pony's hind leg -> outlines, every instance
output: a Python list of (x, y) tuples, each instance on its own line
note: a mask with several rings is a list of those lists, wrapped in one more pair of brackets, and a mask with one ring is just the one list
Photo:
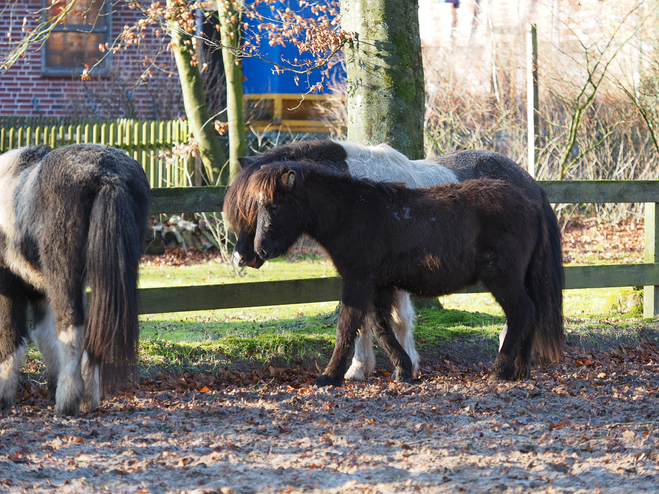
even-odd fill
[(392, 318), (392, 326), (397, 339), (410, 359), (412, 364), (412, 376), (417, 377), (419, 370), (419, 355), (416, 349), (413, 332), (416, 314), (409, 293), (402, 290), (395, 290), (394, 295), (394, 301), (391, 314)]
[(83, 301), (83, 290), (81, 285), (72, 287), (64, 285), (56, 288), (49, 293), (49, 299), (55, 317), (57, 356), (59, 364), (57, 383), (55, 412), (59, 415), (74, 415), (78, 413), (85, 388), (81, 370), (81, 362), (83, 354), (83, 344), (85, 332), (85, 327)]
[(385, 351), (388, 355), (395, 369), (394, 379), (398, 381), (411, 382), (413, 375), (413, 366), (410, 358), (396, 337), (392, 328), (391, 322), (392, 308), (394, 300), (394, 290), (389, 288), (380, 288), (376, 290), (374, 300), (374, 311), (371, 317), (374, 319), (373, 327), (380, 343)]
[[(412, 361), (412, 376), (418, 375), (419, 361), (419, 356), (415, 346), (413, 333), (415, 313), (409, 293), (402, 290), (395, 290), (391, 314), (391, 322), (396, 338)], [(363, 381), (375, 370), (375, 355), (373, 350), (372, 331), (368, 320), (365, 326), (361, 328), (355, 343), (355, 351), (351, 366), (346, 373), (345, 378), (349, 380)]]
[(87, 412), (95, 409), (101, 404), (100, 389), (100, 370), (99, 366), (91, 362), (86, 351), (83, 351), (81, 366), (82, 376), (84, 383), (84, 392), (80, 407), (81, 412)]
[(32, 333), (37, 346), (41, 354), (46, 370), (48, 394), (48, 401), (55, 405), (56, 398), (57, 384), (59, 369), (59, 346), (56, 333), (55, 316), (45, 297), (33, 303), (34, 327)]
[(56, 401), (55, 412), (59, 415), (74, 415), (78, 413), (84, 389), (84, 383), (80, 368), (84, 335), (84, 324), (66, 323), (59, 323), (57, 333), (58, 357), (61, 364), (57, 381)]
[(534, 362), (535, 355), (534, 346), (535, 326), (531, 324), (528, 331), (524, 336), (520, 343), (520, 345), (514, 364), (514, 380), (524, 380), (529, 378), (530, 374), (530, 369)]
[[(60, 343), (57, 336), (55, 318), (54, 314), (47, 300), (43, 298), (33, 304), (34, 324), (33, 335), (46, 367), (48, 390), (48, 399), (51, 403), (56, 404), (57, 385), (60, 368), (59, 360), (60, 356)], [(80, 407), (81, 411), (89, 411), (100, 405), (100, 388), (99, 369), (90, 363), (85, 351), (83, 353), (81, 363), (84, 386), (84, 393)]]
[(372, 333), (370, 326), (368, 322), (360, 328), (358, 336), (355, 342), (355, 350), (351, 365), (345, 375), (345, 379), (356, 381), (364, 381), (373, 371), (375, 367), (375, 356), (373, 348)]
[(19, 382), (19, 372), (23, 362), (28, 341), (27, 314), (26, 316), (27, 304), (22, 282), (6, 269), (0, 267), (0, 409), (9, 407), (15, 399)]
[(502, 308), (506, 316), (507, 322), (503, 332), (505, 333), (498, 352), (490, 380), (522, 380), (528, 378), (530, 371), (530, 361), (534, 330), (533, 325), (535, 310), (535, 305), (526, 292), (523, 280), (523, 276), (515, 277), (503, 277), (493, 280), (483, 280), (486, 285)]

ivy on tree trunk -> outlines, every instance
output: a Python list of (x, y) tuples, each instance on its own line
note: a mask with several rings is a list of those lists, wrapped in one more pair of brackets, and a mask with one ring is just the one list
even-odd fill
[(425, 90), (418, 20), (418, 0), (341, 0), (341, 17), (344, 30), (354, 33), (354, 38), (345, 46), (347, 81), (348, 139), (368, 145), (387, 143), (413, 160), (424, 157), (424, 133)]

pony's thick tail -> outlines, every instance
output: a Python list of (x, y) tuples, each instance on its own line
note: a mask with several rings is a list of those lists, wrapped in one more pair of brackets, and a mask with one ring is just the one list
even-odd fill
[(138, 265), (141, 254), (147, 220), (149, 194), (131, 194), (123, 183), (110, 183), (101, 187), (95, 199), (91, 210), (86, 257), (86, 279), (91, 291), (88, 310), (84, 347), (92, 364), (102, 366), (103, 384), (120, 383), (133, 376), (136, 368), (137, 349), (139, 337), (138, 316)]
[(542, 363), (548, 363), (560, 361), (564, 355), (565, 339), (563, 327), (563, 301), (564, 275), (562, 260), (561, 234), (557, 219), (544, 191), (542, 191), (542, 222), (540, 237), (531, 260), (526, 279), (527, 290), (536, 307), (534, 348)]

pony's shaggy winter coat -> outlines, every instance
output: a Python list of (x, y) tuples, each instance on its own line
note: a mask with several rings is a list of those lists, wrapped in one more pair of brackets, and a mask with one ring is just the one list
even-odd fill
[(263, 167), (256, 171), (243, 171), (248, 177), (243, 191), (257, 208), (257, 223), (254, 240), (254, 249), (263, 260), (277, 257), (286, 251), (301, 234), (308, 234), (325, 247), (343, 280), (342, 304), (337, 327), (337, 343), (330, 363), (315, 383), (322, 385), (341, 385), (348, 355), (358, 331), (366, 321), (370, 322), (396, 369), (397, 379), (412, 379), (412, 362), (393, 334), (391, 320), (395, 288), (424, 296), (437, 296), (454, 292), (481, 280), (502, 307), (507, 317), (508, 330), (494, 367), (493, 378), (507, 380), (528, 378), (532, 348), (543, 360), (554, 361), (560, 359), (564, 343), (561, 300), (562, 272), (554, 262), (548, 223), (542, 208), (527, 198), (521, 190), (503, 181), (483, 179), (419, 189), (410, 189), (397, 185), (358, 180), (342, 174), (289, 162)]
[[(346, 141), (320, 140), (299, 141), (272, 149), (262, 155), (240, 158), (241, 166), (256, 171), (262, 166), (281, 161), (292, 161), (312, 166), (318, 166), (343, 172), (355, 177), (383, 181), (404, 183), (413, 188), (480, 178), (501, 179), (513, 184), (523, 190), (527, 197), (541, 207), (547, 219), (553, 254), (552, 259), (558, 272), (562, 273), (561, 235), (554, 212), (536, 181), (516, 163), (501, 154), (482, 150), (467, 150), (422, 160), (410, 161), (403, 154), (384, 144), (376, 146), (366, 146)], [(225, 200), (225, 213), (239, 234), (234, 253), (236, 264), (258, 268), (264, 263), (254, 251), (253, 244), (256, 218), (248, 212), (256, 210), (242, 201), (249, 201), (249, 196), (242, 193), (247, 175), (243, 175), (230, 189)], [(396, 293), (392, 315), (394, 330), (399, 341), (410, 357), (416, 375), (419, 359), (412, 334), (415, 314), (409, 295), (403, 291)], [(352, 363), (346, 374), (346, 379), (363, 380), (374, 370), (375, 362), (370, 327), (367, 321), (357, 338)], [(505, 326), (500, 338), (503, 342), (507, 330)]]
[[(13, 150), (0, 156), (0, 406), (10, 406), (17, 391), (19, 370), (28, 340), (27, 311), (29, 302), (33, 307), (34, 336), (47, 368), (49, 396), (55, 401), (55, 413), (69, 415), (96, 407), (100, 402), (101, 379), (107, 382), (124, 380), (132, 371), (136, 358), (138, 335), (137, 275), (146, 227), (150, 190), (145, 173), (137, 162), (118, 149), (97, 145), (71, 145), (52, 150), (46, 146)], [(86, 286), (91, 289), (86, 317), (84, 303)]]

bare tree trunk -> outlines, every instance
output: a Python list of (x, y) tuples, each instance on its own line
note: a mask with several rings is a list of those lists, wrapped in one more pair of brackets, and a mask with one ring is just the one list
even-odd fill
[[(195, 53), (191, 37), (178, 28), (175, 21), (170, 21), (170, 33), (172, 40), (172, 47), (179, 75), (185, 109), (190, 128), (197, 143), (200, 155), (206, 174), (207, 181), (212, 184), (227, 184), (229, 176), (225, 154), (212, 122), (206, 105), (202, 79)], [(171, 8), (175, 4), (174, 0), (167, 0), (167, 6)]]
[(347, 96), (348, 118), (348, 139), (366, 144), (387, 143), (413, 159), (423, 158), (424, 154), (424, 139), (423, 128), (425, 105), (424, 79), (418, 21), (418, 0), (341, 0), (342, 28), (355, 34), (354, 39), (346, 45)]
[(223, 61), (227, 88), (227, 120), (228, 124), (230, 157), (229, 162), (230, 174), (229, 183), (233, 182), (240, 169), (238, 158), (246, 154), (246, 144), (243, 105), (243, 72), (237, 55), (241, 42), (241, 23), (242, 1), (238, 0), (217, 0), (217, 6), (221, 33)]

